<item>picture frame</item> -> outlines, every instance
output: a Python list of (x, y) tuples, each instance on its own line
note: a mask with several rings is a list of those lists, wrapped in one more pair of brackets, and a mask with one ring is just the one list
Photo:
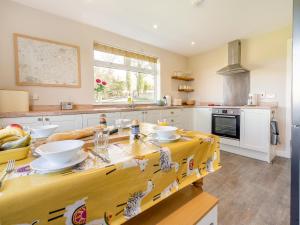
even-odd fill
[(14, 51), (15, 63), (16, 85), (19, 86), (34, 86), (57, 87), (81, 88), (81, 80), (80, 47), (75, 45), (30, 36), (22, 34), (14, 33)]

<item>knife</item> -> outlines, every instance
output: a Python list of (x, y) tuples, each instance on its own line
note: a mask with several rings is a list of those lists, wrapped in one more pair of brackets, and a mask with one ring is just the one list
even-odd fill
[(90, 153), (96, 157), (100, 158), (102, 160), (107, 163), (111, 163), (111, 161), (105, 157), (99, 154), (98, 153), (91, 149), (89, 149)]

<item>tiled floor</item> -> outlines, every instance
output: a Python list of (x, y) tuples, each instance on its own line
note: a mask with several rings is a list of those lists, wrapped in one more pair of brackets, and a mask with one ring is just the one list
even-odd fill
[(208, 176), (204, 180), (204, 190), (214, 195), (220, 199), (219, 206), (219, 225), (289, 225), (290, 195), (290, 160), (277, 157), (272, 164), (270, 164), (256, 160), (221, 151), (222, 170)]

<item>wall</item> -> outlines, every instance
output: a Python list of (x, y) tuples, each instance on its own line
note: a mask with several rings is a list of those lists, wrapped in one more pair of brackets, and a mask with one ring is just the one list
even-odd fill
[[(177, 93), (174, 88), (174, 82), (171, 81), (170, 76), (177, 70), (186, 70), (187, 62), (187, 58), (183, 56), (152, 46), (103, 30), (49, 14), (6, 0), (0, 0), (0, 26), (1, 30), (0, 37), (0, 76), (1, 80), (0, 85), (0, 89), (14, 89), (27, 90), (39, 96), (39, 100), (33, 102), (36, 105), (57, 105), (62, 100), (71, 100), (78, 104), (93, 104), (93, 42), (95, 41), (130, 50), (159, 58), (161, 65), (161, 95), (169, 94), (176, 95)], [(23, 86), (19, 87), (15, 85), (15, 80), (13, 38), (14, 32), (28, 35), (76, 45), (80, 46), (81, 52), (81, 64), (82, 88), (61, 88), (29, 87)]]
[[(251, 71), (250, 74), (250, 92), (257, 93), (274, 94), (274, 101), (278, 101), (278, 110), (277, 117), (279, 121), (279, 126), (281, 133), (281, 140), (282, 144), (278, 147), (279, 153), (285, 156), (289, 156), (291, 154), (286, 150), (289, 143), (285, 141), (285, 134), (286, 128), (285, 124), (286, 118), (286, 107), (287, 103), (286, 96), (287, 68), (287, 42), (290, 37), (291, 39), (291, 27), (289, 26), (276, 31), (242, 40), (242, 64)], [(195, 91), (192, 97), (201, 102), (211, 102), (222, 103), (223, 95), (223, 85), (222, 87), (223, 78), (221, 75), (217, 75), (216, 72), (227, 64), (227, 44), (218, 48), (189, 58), (188, 63), (189, 70), (192, 71), (196, 79), (194, 82)]]

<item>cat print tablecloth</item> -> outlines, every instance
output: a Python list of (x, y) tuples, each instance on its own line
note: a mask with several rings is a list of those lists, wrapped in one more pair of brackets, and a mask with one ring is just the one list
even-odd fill
[[(132, 143), (126, 142), (112, 145), (107, 153), (111, 160), (110, 164), (104, 163), (100, 160), (93, 158), (89, 158), (76, 167), (69, 170), (51, 174), (40, 174), (30, 169), (29, 162), (35, 159), (30, 158), (18, 162), (16, 170), (9, 176), (0, 192), (0, 225), (7, 225), (19, 224), (26, 225), (58, 225), (62, 224), (69, 225), (97, 225), (120, 224), (149, 208), (175, 192), (220, 168), (220, 156), (219, 137), (213, 135), (196, 132), (181, 132), (183, 138), (174, 143), (162, 144), (161, 148), (152, 144), (138, 141)], [(5, 166), (1, 166), (2, 171)]]

